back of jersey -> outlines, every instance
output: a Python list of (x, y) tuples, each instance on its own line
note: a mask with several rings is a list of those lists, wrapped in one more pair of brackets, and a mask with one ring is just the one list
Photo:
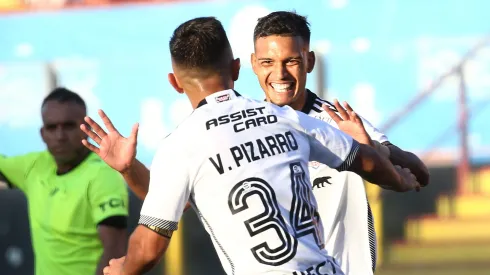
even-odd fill
[[(310, 274), (343, 274), (324, 249), (323, 232), (316, 209), (316, 202), (312, 194), (308, 171), (308, 162), (314, 154), (311, 149), (322, 145), (300, 125), (298, 114), (288, 107), (283, 108), (237, 96), (234, 91), (229, 90), (210, 95), (180, 127), (166, 139), (156, 155), (152, 168), (150, 191), (142, 210), (142, 216), (170, 227), (170, 223), (176, 227), (186, 201), (190, 201), (211, 237), (224, 268), (228, 274), (301, 274), (306, 271)], [(351, 149), (352, 141), (345, 137), (345, 149), (339, 154), (325, 153), (320, 160), (341, 165)], [(153, 192), (156, 199), (149, 197)]]

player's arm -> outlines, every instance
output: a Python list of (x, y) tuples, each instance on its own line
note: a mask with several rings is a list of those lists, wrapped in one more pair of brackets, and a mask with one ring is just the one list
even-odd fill
[(421, 186), (425, 186), (429, 184), (430, 175), (428, 170), (425, 164), (421, 161), (419, 157), (412, 153), (407, 151), (403, 150), (389, 142), (387, 137), (382, 133), (367, 120), (361, 117), (360, 117), (367, 132), (374, 142), (375, 146), (378, 151), (387, 156), (393, 165), (397, 165), (409, 169), (416, 177)]
[(36, 154), (30, 154), (12, 157), (6, 157), (0, 154), (0, 189), (4, 189), (9, 188), (16, 187), (26, 192), (27, 184), (26, 178), (36, 159)]
[(381, 142), (381, 146), (387, 147), (389, 152), (389, 159), (393, 164), (410, 169), (411, 173), (415, 175), (417, 179), (421, 186), (425, 186), (429, 184), (430, 178), (429, 171), (425, 164), (421, 161), (419, 157), (412, 153), (407, 151), (405, 151), (387, 141), (382, 143)]
[[(373, 142), (371, 143), (376, 150), (391, 161), (391, 163), (409, 169), (416, 177), (421, 186), (426, 186), (429, 182), (429, 173), (427, 168), (423, 162), (414, 154), (410, 152), (404, 151), (389, 142), (387, 137), (375, 127), (367, 120), (360, 116), (358, 116), (361, 121), (358, 125), (363, 128), (372, 140)], [(325, 110), (338, 125), (340, 121), (350, 115), (345, 111), (354, 112), (347, 102), (344, 102), (345, 110), (336, 99), (334, 101), (334, 106), (336, 110), (341, 116), (337, 115), (336, 113), (332, 112), (332, 108), (324, 108)]]
[(103, 222), (99, 224), (97, 229), (99, 237), (102, 243), (103, 247), (103, 253), (99, 261), (97, 266), (96, 275), (103, 275), (103, 268), (108, 264), (111, 259), (116, 258), (122, 257), (125, 253), (126, 249), (127, 235), (127, 217), (123, 216), (114, 216), (107, 219)]
[(299, 124), (303, 127), (305, 132), (310, 138), (311, 151), (310, 156), (311, 160), (317, 161), (327, 165), (339, 171), (351, 171), (359, 175), (370, 182), (374, 183), (381, 186), (387, 186), (392, 189), (401, 192), (409, 191), (415, 188), (417, 184), (408, 171), (395, 168), (388, 159), (380, 155), (375, 149), (370, 146), (370, 140), (366, 141), (367, 144), (361, 144), (354, 140), (350, 136), (322, 121), (308, 116), (298, 112)]
[[(148, 192), (149, 185), (150, 181), (150, 170), (143, 164), (139, 160), (135, 159), (134, 164), (130, 166), (128, 170), (121, 173), (131, 189), (141, 200), (144, 200)], [(184, 211), (188, 210), (191, 206), (190, 203), (186, 203)]]
[(9, 184), (5, 176), (0, 172), (0, 190), (7, 189), (9, 186)]
[(126, 182), (130, 188), (135, 194), (139, 199), (144, 200), (148, 192), (149, 185), (150, 179), (150, 172), (148, 168), (142, 163), (139, 160), (135, 159), (132, 165), (125, 171), (121, 172)]
[(88, 195), (92, 210), (91, 210), (93, 219), (97, 227), (98, 235), (103, 247), (103, 252), (101, 257), (97, 266), (96, 275), (103, 275), (102, 270), (108, 263), (111, 258), (118, 258), (124, 255), (126, 250), (127, 234), (128, 204), (128, 190), (121, 176), (115, 171), (108, 167), (104, 166), (99, 171), (89, 186)]
[(187, 163), (182, 155), (181, 148), (173, 143), (165, 140), (158, 150), (153, 161), (151, 170), (149, 191), (146, 197), (141, 210), (141, 214), (138, 227), (130, 237), (127, 254), (123, 264), (123, 270), (122, 274), (141, 274), (148, 271), (157, 264), (168, 247), (173, 231), (177, 230), (179, 221), (182, 215), (185, 206), (189, 198), (191, 190), (187, 169)]

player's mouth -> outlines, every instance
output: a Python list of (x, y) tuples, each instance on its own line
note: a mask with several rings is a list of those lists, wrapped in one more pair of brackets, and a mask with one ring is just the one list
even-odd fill
[(273, 82), (269, 84), (275, 92), (278, 93), (283, 93), (294, 92), (295, 83), (294, 82), (282, 83)]

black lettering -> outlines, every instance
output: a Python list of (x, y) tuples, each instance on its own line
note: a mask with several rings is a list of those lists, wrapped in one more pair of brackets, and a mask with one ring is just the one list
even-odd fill
[(298, 144), (293, 134), (289, 131), (288, 130), (285, 134), (286, 137), (290, 146), (293, 151), (298, 149)]
[(277, 123), (278, 119), (277, 120), (277, 116), (273, 115), (268, 115), (267, 118), (268, 125), (269, 124)]
[(243, 127), (239, 127), (243, 125), (243, 122), (239, 122), (235, 124), (234, 125), (234, 132), (236, 132), (237, 133), (245, 130), (245, 127), (241, 128)]
[(230, 115), (231, 121), (232, 122), (234, 122), (238, 120), (242, 119), (241, 114), (240, 112), (237, 112), (233, 113)]
[(266, 124), (267, 124), (266, 117), (259, 117), (257, 118), (256, 119), (256, 126), (260, 126), (263, 124), (261, 123)]
[(216, 156), (218, 163), (216, 163), (214, 159), (211, 156), (209, 159), (220, 175), (224, 173), (224, 170), (222, 162), (220, 155), (221, 154), (216, 154)]
[(100, 209), (104, 212), (106, 209), (106, 207), (107, 205), (112, 208), (116, 208), (122, 206), (124, 206), (124, 201), (121, 199), (114, 199), (114, 198), (107, 201), (103, 202), (100, 204), (99, 205)]
[(120, 206), (124, 206), (124, 201), (120, 199), (110, 199), (109, 201), (109, 205), (111, 208), (115, 208)]
[(285, 137), (281, 134), (276, 134), (275, 136), (278, 143), (283, 152), (283, 153), (287, 151), (291, 151), (291, 150), (287, 142)]
[(257, 111), (253, 109), (247, 109), (246, 112), (248, 117), (255, 116), (257, 115)]
[(273, 136), (266, 136), (265, 139), (269, 147), (270, 152), (271, 150), (272, 155), (275, 155), (274, 150), (275, 149), (276, 149), (278, 154), (282, 153), (281, 152), (281, 151), (278, 146), (277, 147), (276, 141)]
[(255, 119), (251, 118), (253, 119), (249, 119), (245, 121), (245, 127), (248, 129), (252, 127), (256, 127), (257, 126), (256, 123)]
[(308, 269), (307, 267), (306, 274), (309, 275), (315, 275), (310, 272), (314, 270), (314, 267), (309, 267)]
[(237, 166), (238, 167), (240, 167), (240, 160), (242, 160), (244, 156), (243, 155), (243, 154), (238, 146), (233, 146), (235, 147), (231, 147), (230, 150)]
[(220, 125), (222, 124), (226, 124), (230, 122), (229, 116), (228, 115), (224, 115), (219, 117), (218, 116), (218, 121)]
[(332, 268), (333, 274), (336, 274), (336, 272), (337, 274), (336, 269), (333, 263), (329, 261), (329, 265), (330, 264)]
[(210, 119), (212, 120), (208, 120), (206, 123), (206, 128), (208, 131), (211, 127), (211, 126), (215, 127), (218, 126), (218, 121), (215, 119)]
[(258, 110), (260, 114), (264, 114), (263, 109), (264, 111), (265, 107), (259, 107), (255, 109)]
[[(326, 262), (321, 262), (323, 263), (318, 264), (315, 270), (318, 275), (329, 275), (326, 273), (324, 274), (320, 273), (320, 268), (324, 266), (325, 266)], [(335, 267), (334, 269), (334, 275), (335, 273)], [(333, 268), (333, 265), (332, 266)]]
[(246, 142), (245, 145), (250, 148), (250, 153), (252, 161), (256, 161), (261, 159), (261, 158), (255, 155), (254, 151), (254, 147), (252, 142)]
[(261, 139), (257, 139), (256, 141), (258, 145), (259, 151), (261, 155), (261, 158), (263, 158), (267, 155), (268, 158), (269, 156), (270, 158), (271, 154), (267, 149), (267, 148), (263, 143)]
[(249, 156), (247, 151), (244, 145), (242, 143), (240, 146), (245, 156), (249, 163), (251, 162), (250, 156)]

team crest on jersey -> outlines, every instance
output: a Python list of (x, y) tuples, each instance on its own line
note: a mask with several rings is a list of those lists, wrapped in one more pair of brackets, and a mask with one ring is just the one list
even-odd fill
[(231, 98), (232, 97), (228, 94), (224, 94), (226, 95), (223, 95), (216, 97), (216, 102), (219, 103), (230, 100)]
[(320, 163), (316, 161), (310, 161), (312, 162), (308, 162), (310, 163), (308, 164), (310, 168), (317, 169), (321, 166), (321, 163)]

